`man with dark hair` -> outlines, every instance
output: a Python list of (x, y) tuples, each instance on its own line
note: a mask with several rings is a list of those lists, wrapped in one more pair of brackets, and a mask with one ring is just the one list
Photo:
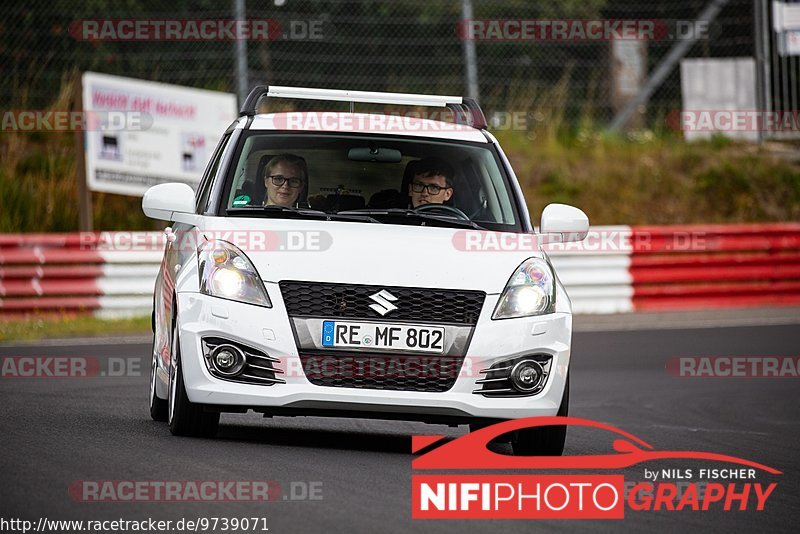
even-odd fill
[(289, 207), (296, 205), (308, 183), (306, 162), (303, 158), (290, 154), (281, 154), (271, 159), (266, 165), (264, 179), (266, 190), (266, 197), (263, 205), (277, 205)]
[(455, 173), (451, 165), (439, 158), (432, 157), (419, 160), (414, 168), (414, 175), (409, 185), (408, 194), (410, 198), (412, 208), (417, 208), (426, 204), (442, 204), (448, 201), (454, 193), (453, 182)]

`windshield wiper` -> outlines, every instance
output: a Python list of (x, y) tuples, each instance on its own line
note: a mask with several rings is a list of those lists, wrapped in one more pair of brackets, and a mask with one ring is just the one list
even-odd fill
[[(388, 208), (386, 209), (368, 209), (340, 211), (338, 215), (355, 215), (384, 216), (392, 217), (407, 220), (411, 219), (420, 220), (424, 223), (429, 222), (443, 223), (444, 226), (453, 225), (460, 227), (471, 228), (479, 230), (487, 230), (473, 221), (442, 215), (436, 215), (428, 213), (421, 213), (412, 209), (394, 208)], [(436, 226), (443, 226), (441, 224)]]
[(225, 211), (229, 215), (250, 215), (252, 214), (265, 215), (272, 217), (327, 220), (379, 223), (381, 222), (366, 213), (339, 214), (337, 213), (327, 213), (323, 211), (306, 208), (302, 208), (274, 205), (269, 205), (265, 206), (256, 206), (229, 208)]

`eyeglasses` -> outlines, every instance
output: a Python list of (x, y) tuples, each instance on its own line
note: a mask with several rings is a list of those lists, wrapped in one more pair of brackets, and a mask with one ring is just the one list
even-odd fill
[(283, 175), (270, 175), (266, 177), (268, 177), (276, 187), (280, 187), (288, 182), (288, 186), (291, 188), (301, 188), (304, 182), (301, 178), (293, 177), (287, 177)]
[(413, 192), (418, 193), (422, 193), (426, 188), (430, 195), (437, 195), (443, 190), (452, 188), (448, 186), (443, 187), (436, 184), (426, 184), (422, 182), (416, 181), (412, 181), (411, 186)]

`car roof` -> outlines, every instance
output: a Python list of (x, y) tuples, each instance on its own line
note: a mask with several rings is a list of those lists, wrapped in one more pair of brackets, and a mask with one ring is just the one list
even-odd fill
[(354, 113), (330, 111), (323, 112), (284, 112), (255, 115), (248, 129), (263, 131), (295, 131), (299, 133), (328, 133), (332, 132), (388, 135), (486, 143), (490, 142), (488, 138), (481, 130), (465, 125), (416, 117), (385, 114)]

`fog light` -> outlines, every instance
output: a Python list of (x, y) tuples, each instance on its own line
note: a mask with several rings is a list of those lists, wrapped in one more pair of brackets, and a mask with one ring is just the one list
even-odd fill
[(211, 352), (211, 360), (215, 369), (221, 374), (228, 376), (234, 376), (239, 374), (243, 369), (246, 362), (244, 353), (236, 347), (231, 345), (219, 345)]
[(510, 376), (512, 385), (520, 392), (530, 392), (536, 389), (540, 384), (544, 376), (544, 372), (541, 364), (533, 360), (523, 360), (515, 365), (512, 370)]
[(233, 366), (236, 361), (236, 355), (229, 350), (222, 350), (215, 355), (215, 361), (217, 366), (221, 369), (228, 370)]

